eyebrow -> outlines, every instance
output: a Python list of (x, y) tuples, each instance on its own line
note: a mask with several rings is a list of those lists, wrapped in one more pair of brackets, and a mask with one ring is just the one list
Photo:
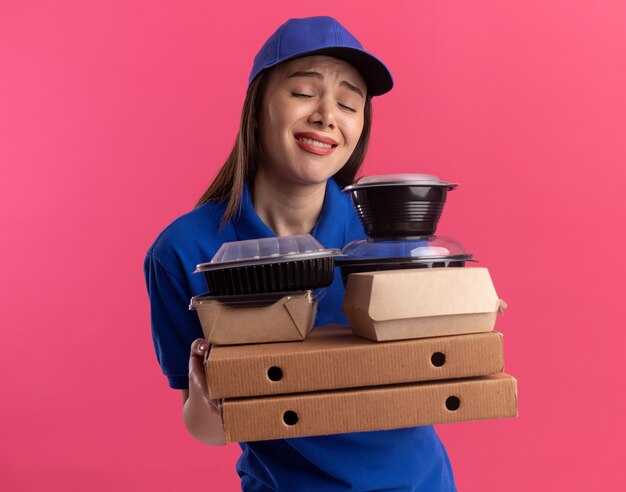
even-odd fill
[[(287, 78), (304, 77), (313, 78), (323, 80), (323, 76), (320, 72), (306, 71), (297, 71), (287, 76)], [(347, 81), (343, 80), (340, 83), (340, 85), (356, 93), (364, 99), (365, 97), (362, 91), (356, 86)]]

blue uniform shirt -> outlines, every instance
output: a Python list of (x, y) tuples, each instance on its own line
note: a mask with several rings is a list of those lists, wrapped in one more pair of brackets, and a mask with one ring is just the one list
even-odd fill
[[(242, 455), (237, 464), (243, 491), (382, 491), (456, 491), (447, 454), (432, 426), (423, 426), (396, 430), (353, 433), (314, 437), (241, 443)], [(152, 334), (158, 361), (172, 388), (187, 389), (189, 350), (193, 340), (203, 336), (197, 314), (188, 310), (190, 298), (205, 292), (207, 288), (202, 274), (192, 274), (197, 264), (209, 261), (224, 242), (276, 236), (274, 232), (256, 215), (246, 186), (243, 196), (241, 214), (220, 228), (220, 222), (226, 206), (222, 203), (209, 202), (178, 218), (160, 234), (146, 256), (144, 270), (150, 299)], [(319, 222), (310, 233), (327, 248), (341, 248), (351, 241), (366, 237), (349, 198), (331, 178), (328, 183)], [(347, 323), (342, 308), (344, 290), (338, 269), (332, 284), (320, 293), (316, 326), (332, 323)]]

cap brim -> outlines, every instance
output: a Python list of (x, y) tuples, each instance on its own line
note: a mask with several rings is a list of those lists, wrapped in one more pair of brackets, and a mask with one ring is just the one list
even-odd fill
[(287, 59), (281, 61), (275, 64), (307, 56), (322, 55), (331, 56), (346, 61), (355, 67), (362, 75), (368, 87), (368, 92), (370, 96), (378, 96), (389, 92), (393, 87), (393, 79), (390, 72), (383, 62), (369, 53), (355, 48), (341, 47), (327, 47), (316, 50), (303, 52), (299, 54), (295, 54)]
[(340, 47), (331, 47), (317, 50), (306, 55), (324, 54), (344, 60), (354, 66), (362, 75), (368, 86), (368, 91), (371, 96), (377, 96), (389, 92), (393, 87), (393, 79), (390, 72), (382, 61), (367, 52), (352, 48)]

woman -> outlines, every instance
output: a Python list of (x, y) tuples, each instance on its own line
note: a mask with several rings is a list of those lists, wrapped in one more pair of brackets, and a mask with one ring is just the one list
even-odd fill
[[(192, 275), (195, 265), (211, 258), (223, 242), (310, 233), (327, 248), (338, 248), (365, 235), (348, 197), (339, 190), (353, 180), (363, 160), (368, 143), (371, 120), (371, 98), (389, 91), (393, 84), (389, 71), (379, 60), (363, 50), (359, 42), (339, 23), (328, 16), (288, 20), (269, 38), (255, 58), (237, 140), (229, 158), (195, 209), (168, 226), (149, 250), (144, 267), (151, 303), (153, 336), (158, 359), (171, 387), (182, 390), (185, 426), (194, 437), (209, 445), (225, 444), (221, 424), (214, 402), (209, 401), (201, 359), (209, 346), (202, 338), (196, 314), (187, 310), (189, 298), (205, 291), (204, 278)], [(236, 466), (244, 491), (425, 490), (455, 490), (448, 457), (432, 426), (416, 428), (247, 443), (240, 443), (243, 453)], [(316, 326), (332, 323), (347, 323), (341, 309), (343, 287), (338, 274), (319, 303)]]

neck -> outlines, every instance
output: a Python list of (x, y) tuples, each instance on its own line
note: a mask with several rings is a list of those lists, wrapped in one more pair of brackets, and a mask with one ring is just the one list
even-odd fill
[(268, 177), (259, 169), (255, 177), (252, 187), (252, 199), (253, 205), (258, 215), (263, 221), (268, 226), (279, 236), (290, 236), (310, 233), (316, 224), (322, 209), (325, 195), (326, 183), (302, 186), (286, 186), (272, 183)]

